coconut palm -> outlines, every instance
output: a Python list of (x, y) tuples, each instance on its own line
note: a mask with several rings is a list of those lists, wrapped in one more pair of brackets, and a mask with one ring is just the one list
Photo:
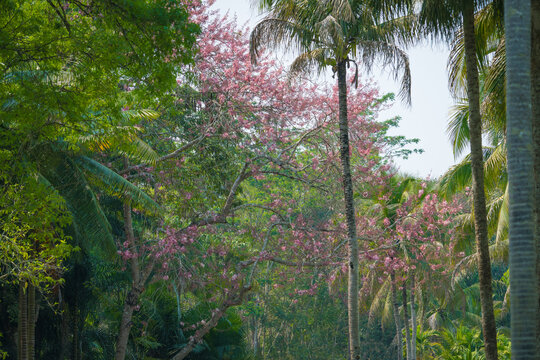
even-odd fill
[(510, 216), (510, 282), (512, 289), (511, 304), (512, 356), (517, 359), (536, 359), (536, 314), (538, 306), (536, 270), (536, 251), (533, 209), (534, 191), (533, 185), (534, 178), (533, 171), (534, 165), (532, 147), (531, 75), (530, 71), (531, 57), (531, 14), (530, 1), (519, 1), (505, 0), (506, 49), (507, 67), (507, 121)]
[[(531, 99), (532, 105), (532, 124), (533, 134), (534, 156), (535, 195), (536, 197), (534, 204), (534, 209), (536, 217), (536, 227), (535, 232), (537, 255), (536, 267), (537, 285), (537, 291), (540, 295), (540, 45), (540, 1), (531, 1), (531, 18), (532, 30), (531, 39), (532, 43), (531, 52), (531, 85), (532, 95)], [(540, 356), (540, 296), (539, 298), (536, 319), (537, 327), (536, 331), (537, 357)]]
[(395, 75), (402, 73), (400, 96), (410, 103), (410, 73), (407, 55), (397, 46), (411, 39), (414, 33), (412, 16), (406, 16), (410, 1), (366, 1), (344, 0), (336, 1), (260, 0), (261, 9), (269, 11), (268, 15), (255, 27), (251, 35), (250, 43), (252, 59), (255, 62), (263, 44), (272, 47), (281, 46), (301, 52), (291, 66), (292, 74), (305, 73), (315, 69), (322, 71), (326, 66), (331, 66), (338, 79), (339, 107), (340, 149), (349, 252), (348, 256), (349, 270), (348, 294), (349, 332), (349, 359), (359, 359), (358, 274), (358, 247), (350, 163), (349, 137), (347, 107), (347, 68), (352, 64), (357, 68), (353, 81), (358, 82), (358, 66), (355, 60), (360, 60), (368, 69), (376, 62), (381, 62), (386, 66), (391, 66)]
[[(484, 88), (487, 94), (484, 99), (482, 106), (485, 116), (485, 130), (495, 127), (499, 129), (502, 134), (501, 138), (504, 142), (506, 133), (506, 94), (505, 90), (506, 80), (506, 64), (505, 37), (502, 30), (500, 11), (493, 11), (494, 6), (490, 6), (477, 14), (477, 20), (479, 31), (477, 31), (477, 44), (483, 44), (485, 49), (493, 54), (486, 76)], [(540, 5), (539, 1), (532, 1), (531, 6), (532, 41), (531, 70), (532, 104), (534, 155), (535, 193), (540, 195), (540, 181), (538, 177), (540, 173), (540, 108), (539, 103), (540, 95), (540, 46), (538, 46), (540, 39)], [(497, 242), (502, 229), (507, 235), (508, 221), (508, 191), (506, 191), (504, 201), (505, 206), (501, 207), (501, 213), (505, 214), (504, 221), (500, 222), (497, 233)], [(540, 308), (540, 301), (537, 311), (537, 335), (538, 353), (540, 353)], [(536, 214), (536, 222), (540, 221), (540, 205), (536, 200), (533, 207)], [(535, 237), (538, 244), (540, 238), (540, 227), (537, 222)], [(500, 163), (500, 171), (506, 181), (505, 164)], [(491, 39), (491, 50), (486, 42), (478, 41), (479, 34), (484, 40)], [(540, 281), (540, 265), (537, 265), (537, 281)], [(537, 283), (537, 289), (540, 289), (540, 283)], [(485, 51), (484, 58), (488, 58)], [(537, 253), (540, 248), (537, 245)], [(506, 185), (501, 182), (501, 186)], [(479, 60), (480, 65), (483, 62)]]
[(422, 6), (420, 18), (428, 31), (446, 38), (455, 36), (457, 28), (462, 28), (464, 43), (465, 62), (466, 72), (466, 85), (469, 113), (468, 122), (471, 150), (471, 164), (475, 233), (477, 247), (482, 309), (482, 327), (485, 340), (486, 356), (488, 360), (497, 360), (496, 331), (493, 309), (491, 280), (486, 203), (484, 185), (482, 134), (482, 124), (480, 108), (480, 86), (477, 59), (477, 51), (474, 20), (476, 8), (485, 5), (489, 1), (473, 1), (451, 0), (444, 1), (434, 0), (425, 0)]

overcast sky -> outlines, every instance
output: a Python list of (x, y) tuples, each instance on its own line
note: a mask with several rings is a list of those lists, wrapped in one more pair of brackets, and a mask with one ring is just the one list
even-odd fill
[[(408, 49), (412, 78), (412, 104), (410, 108), (397, 101), (390, 110), (386, 111), (379, 116), (379, 120), (384, 120), (397, 115), (402, 117), (400, 127), (392, 131), (392, 135), (403, 135), (420, 139), (419, 147), (425, 150), (424, 154), (412, 154), (408, 160), (398, 160), (397, 164), (402, 171), (412, 175), (436, 178), (445, 172), (454, 162), (451, 146), (446, 133), (446, 121), (449, 109), (452, 103), (447, 84), (446, 62), (448, 57), (448, 49), (444, 46), (423, 45)], [(213, 7), (224, 13), (228, 12), (230, 16), (236, 16), (239, 24), (248, 23), (251, 28), (255, 25), (260, 17), (257, 10), (253, 9), (250, 0), (217, 0)], [(378, 86), (381, 94), (390, 92), (399, 93), (399, 83), (394, 82), (389, 73), (375, 71), (371, 74), (364, 76), (371, 78)], [(285, 56), (282, 61), (287, 64), (291, 61)]]

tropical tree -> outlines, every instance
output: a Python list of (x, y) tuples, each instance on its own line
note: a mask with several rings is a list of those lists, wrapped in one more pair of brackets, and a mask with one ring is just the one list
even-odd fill
[[(538, 201), (540, 192), (540, 45), (540, 2), (532, 0), (531, 5), (531, 85), (532, 123), (534, 154), (535, 199), (534, 208), (536, 219), (535, 234), (537, 254), (537, 268), (536, 272), (537, 280), (537, 292), (540, 294), (540, 201)], [(537, 327), (536, 332), (537, 356), (540, 356), (540, 295), (537, 310), (536, 319)]]
[(531, 57), (531, 12), (530, 1), (507, 1), (505, 3), (506, 48), (507, 68), (507, 119), (510, 227), (509, 231), (510, 243), (511, 326), (512, 336), (512, 356), (517, 359), (537, 359), (536, 338), (538, 300), (536, 270), (536, 251), (533, 208), (534, 192), (534, 165), (532, 149), (531, 75), (530, 71)]
[(288, 48), (296, 47), (301, 53), (291, 65), (292, 74), (305, 73), (315, 69), (321, 70), (330, 65), (337, 78), (339, 97), (339, 124), (340, 152), (348, 243), (348, 273), (349, 358), (353, 360), (359, 359), (358, 276), (358, 242), (355, 215), (354, 193), (351, 175), (348, 114), (347, 101), (347, 67), (352, 64), (357, 68), (353, 82), (358, 80), (358, 65), (355, 60), (360, 58), (368, 70), (375, 61), (382, 61), (384, 65), (393, 67), (394, 73), (403, 72), (402, 85), (400, 95), (410, 102), (410, 73), (407, 56), (397, 45), (413, 37), (413, 22), (411, 17), (392, 18), (397, 15), (406, 15), (408, 2), (389, 3), (376, 1), (368, 3), (348, 0), (333, 2), (277, 0), (261, 0), (260, 5), (261, 9), (269, 11), (268, 15), (255, 27), (251, 35), (251, 47), (252, 59), (255, 64), (262, 45), (276, 46), (283, 45)]
[(486, 350), (486, 359), (491, 360), (497, 359), (496, 329), (493, 308), (491, 281), (491, 268), (489, 252), (487, 217), (484, 183), (482, 136), (482, 125), (480, 109), (479, 77), (478, 72), (474, 17), (477, 6), (481, 6), (485, 2), (467, 1), (456, 0), (458, 1), (424, 1), (421, 11), (420, 20), (426, 26), (426, 30), (445, 37), (453, 36), (457, 28), (461, 27), (463, 31), (466, 74), (466, 84), (469, 112), (468, 122), (471, 150), (471, 163), (475, 234), (477, 247), (482, 307), (482, 325)]

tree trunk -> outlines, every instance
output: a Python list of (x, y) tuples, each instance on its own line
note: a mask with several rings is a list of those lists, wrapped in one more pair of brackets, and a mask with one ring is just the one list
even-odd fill
[(60, 348), (59, 353), (58, 360), (64, 360), (68, 351), (67, 349), (68, 345), (69, 323), (68, 315), (69, 317), (68, 309), (67, 305), (62, 296), (62, 290), (60, 287), (59, 292), (59, 306), (61, 309), (60, 317), (61, 315), (60, 338), (60, 345), (59, 343)]
[(402, 328), (399, 313), (399, 306), (395, 281), (395, 274), (392, 270), (391, 275), (391, 293), (393, 306), (393, 310), (396, 329), (397, 345), (397, 360), (402, 360), (403, 356)]
[(411, 289), (410, 293), (411, 313), (411, 325), (412, 329), (411, 346), (411, 359), (416, 360), (416, 348), (417, 326), (417, 322), (415, 306), (415, 275), (413, 271), (411, 278)]
[(219, 321), (225, 314), (228, 308), (241, 304), (245, 295), (251, 288), (247, 287), (240, 288), (240, 293), (236, 296), (230, 295), (230, 299), (229, 297), (220, 308), (213, 312), (211, 317), (209, 321), (205, 323), (205, 325), (197, 330), (193, 336), (191, 336), (187, 344), (182, 348), (180, 352), (173, 356), (172, 360), (182, 360), (186, 358), (198, 343), (202, 341), (203, 337), (207, 334), (217, 325)]
[(419, 318), (420, 320), (419, 324), (420, 326), (420, 331), (423, 332), (424, 331), (424, 327), (425, 309), (425, 303), (426, 301), (424, 295), (422, 291), (420, 291), (419, 305), (420, 307), (420, 314)]
[[(534, 150), (535, 197), (534, 210), (536, 218), (535, 238), (537, 259), (536, 258), (537, 289), (537, 297), (540, 292), (540, 0), (531, 0), (531, 21), (532, 25), (531, 48), (531, 70), (532, 112), (532, 123)], [(536, 318), (537, 327), (536, 331), (537, 357), (540, 360), (540, 297), (539, 295)]]
[(497, 360), (497, 350), (496, 327), (493, 309), (491, 266), (489, 252), (489, 245), (487, 227), (487, 220), (483, 166), (482, 131), (480, 108), (479, 83), (476, 54), (476, 45), (474, 23), (474, 1), (468, 0), (464, 2), (463, 13), (463, 30), (465, 46), (465, 53), (467, 84), (467, 91), (469, 106), (469, 125), (470, 133), (472, 180), (475, 234), (477, 249), (481, 307), (482, 313), (482, 326), (486, 356), (486, 360)]
[[(132, 316), (134, 310), (138, 304), (140, 294), (142, 293), (141, 275), (138, 260), (136, 256), (135, 256), (130, 259), (130, 263), (132, 279), (132, 287), (125, 299), (119, 331), (116, 343), (115, 360), (124, 360), (126, 355), (127, 345), (132, 324)], [(136, 251), (135, 240), (133, 229), (131, 210), (131, 205), (126, 202), (123, 209), (125, 233), (127, 241), (133, 251)]]
[(507, 129), (510, 226), (509, 230), (510, 248), (511, 323), (512, 359), (538, 359), (536, 352), (537, 309), (538, 305), (537, 293), (535, 228), (533, 208), (534, 190), (532, 129), (531, 88), (531, 49), (530, 45), (531, 35), (531, 12), (530, 1), (522, 0), (505, 0), (506, 53), (507, 57)]
[(356, 360), (360, 359), (359, 350), (359, 335), (358, 274), (358, 244), (356, 232), (356, 227), (354, 203), (353, 198), (353, 188), (350, 165), (350, 157), (349, 134), (348, 121), (347, 98), (346, 69), (346, 60), (340, 60), (337, 67), (339, 99), (339, 118), (340, 140), (340, 154), (343, 174), (343, 185), (348, 238), (348, 267), (349, 271), (348, 282), (348, 315), (349, 337), (349, 360)]
[(28, 320), (27, 305), (28, 293), (26, 287), (26, 281), (22, 281), (19, 283), (18, 324), (18, 354), (19, 360), (28, 360)]
[(404, 282), (402, 290), (403, 312), (404, 322), (404, 326), (406, 338), (406, 352), (407, 360), (411, 360), (411, 339), (409, 325), (409, 320), (407, 308), (408, 307), (407, 300), (407, 295), (406, 282)]
[(35, 286), (29, 282), (27, 290), (28, 302), (28, 308), (27, 312), (28, 326), (27, 324), (28, 332), (28, 360), (35, 360), (35, 336), (36, 314), (36, 299)]
[(72, 360), (80, 360), (81, 358), (80, 345), (79, 324), (80, 312), (78, 304), (78, 297), (76, 294), (75, 297), (71, 312), (72, 324), (72, 333), (73, 337), (72, 342)]

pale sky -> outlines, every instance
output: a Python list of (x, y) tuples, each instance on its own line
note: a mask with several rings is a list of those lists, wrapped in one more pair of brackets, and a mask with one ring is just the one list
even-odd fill
[[(441, 45), (421, 45), (407, 50), (412, 74), (412, 106), (408, 108), (397, 100), (391, 109), (380, 114), (379, 120), (385, 120), (399, 114), (402, 118), (399, 128), (391, 131), (391, 135), (403, 135), (410, 138), (419, 138), (420, 142), (417, 147), (424, 149), (424, 154), (412, 154), (408, 160), (400, 160), (396, 161), (401, 171), (416, 176), (436, 178), (445, 172), (454, 162), (451, 146), (446, 133), (446, 128), (448, 112), (452, 102), (448, 89), (446, 66), (448, 55), (448, 49)], [(260, 20), (257, 9), (252, 9), (251, 0), (217, 0), (213, 7), (224, 13), (228, 12), (231, 17), (236, 16), (239, 24), (248, 23), (251, 28)], [(389, 73), (375, 71), (369, 76), (380, 90), (381, 94), (390, 92), (399, 93), (399, 83), (393, 81)], [(284, 57), (282, 61), (286, 66), (290, 63), (289, 57)]]

